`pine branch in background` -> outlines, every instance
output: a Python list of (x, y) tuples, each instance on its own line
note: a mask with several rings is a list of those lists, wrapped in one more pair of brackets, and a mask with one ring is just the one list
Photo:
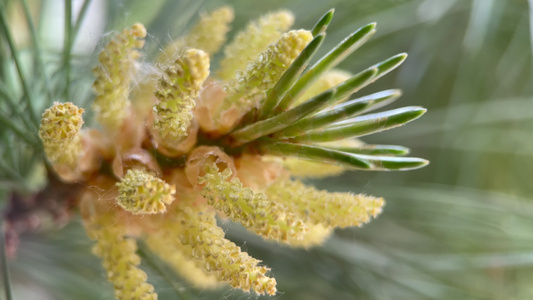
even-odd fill
[(43, 60), (43, 52), (41, 48), (40, 43), (38, 39), (38, 34), (35, 27), (27, 0), (23, 0), (22, 3), (24, 11), (25, 18), (30, 32), (32, 43), (33, 48), (34, 46), (34, 55), (40, 70), (43, 82), (45, 87), (45, 91), (47, 96), (47, 103), (52, 103), (53, 101), (51, 87), (49, 80)]
[(64, 0), (64, 35), (63, 58), (63, 68), (65, 71), (65, 90), (63, 96), (64, 99), (70, 99), (71, 69), (71, 62), (72, 40), (72, 0)]
[(9, 47), (11, 54), (13, 60), (15, 64), (19, 78), (21, 84), (24, 92), (24, 98), (26, 105), (28, 109), (29, 118), (34, 124), (38, 124), (38, 119), (36, 110), (34, 106), (35, 101), (34, 100), (33, 95), (30, 89), (28, 80), (24, 72), (22, 64), (19, 53), (12, 35), (8, 22), (7, 23), (6, 8), (4, 2), (0, 2), (0, 25), (5, 39), (4, 40)]
[(2, 265), (2, 279), (3, 287), (5, 294), (5, 300), (11, 300), (13, 299), (11, 283), (9, 267), (8, 266), (8, 261), (6, 251), (5, 228), (3, 219), (0, 225), (0, 231), (1, 235), (0, 238), (0, 261)]

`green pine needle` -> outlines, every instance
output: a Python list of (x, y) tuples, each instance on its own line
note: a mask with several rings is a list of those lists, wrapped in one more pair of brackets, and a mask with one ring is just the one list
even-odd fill
[(278, 82), (276, 84), (270, 91), (260, 110), (258, 119), (261, 120), (271, 115), (273, 110), (278, 104), (280, 100), (297, 79), (307, 66), (312, 58), (323, 42), (325, 36), (324, 33), (316, 36), (304, 49), (296, 59), (285, 72)]
[(47, 75), (45, 66), (43, 60), (43, 52), (39, 41), (37, 32), (32, 18), (27, 0), (22, 1), (24, 12), (25, 17), (29, 28), (30, 36), (32, 41), (32, 45), (34, 48), (34, 54), (36, 61), (41, 73), (41, 78), (44, 84), (45, 90), (47, 97), (48, 103), (52, 103), (53, 101), (52, 91), (51, 90), (52, 88)]
[(349, 168), (362, 170), (383, 171), (399, 170), (403, 171), (417, 169), (426, 166), (429, 162), (426, 160), (418, 158), (364, 155), (345, 152), (318, 146), (277, 142), (270, 143), (266, 142), (260, 146), (261, 150), (268, 154), (297, 157), (302, 159), (331, 164), (341, 165)]
[(65, 7), (64, 33), (63, 61), (63, 65), (65, 72), (65, 82), (64, 99), (70, 99), (70, 88), (71, 80), (70, 76), (71, 70), (71, 60), (72, 38), (72, 0), (64, 0)]
[(88, 8), (91, 3), (92, 0), (84, 0), (84, 1), (81, 8), (74, 26), (72, 30), (72, 43), (74, 43), (75, 42), (82, 24), (87, 14)]
[(330, 149), (348, 153), (370, 155), (393, 156), (401, 156), (409, 154), (410, 151), (409, 148), (393, 145), (365, 145), (367, 144), (357, 147), (342, 147), (328, 146)]
[(408, 55), (405, 53), (400, 53), (384, 61), (379, 63), (374, 66), (375, 67), (379, 70), (377, 75), (374, 79), (374, 81), (382, 77), (390, 72), (395, 69), (404, 62)]
[(33, 96), (29, 87), (29, 83), (23, 70), (21, 61), (19, 51), (16, 46), (9, 27), (5, 13), (6, 9), (3, 1), (0, 1), (0, 26), (7, 42), (16, 67), (20, 82), (24, 91), (25, 95), (24, 99), (28, 108), (29, 112), (30, 118), (34, 124), (39, 124), (39, 120), (38, 115), (34, 106), (34, 100)]
[(30, 145), (34, 145), (38, 144), (36, 142), (37, 136), (36, 132), (26, 131), (13, 122), (9, 116), (5, 115), (3, 111), (0, 111), (0, 124), (1, 124), (7, 128), (8, 128), (14, 133), (22, 140), (29, 144)]
[(315, 97), (310, 99), (296, 107), (263, 121), (260, 121), (236, 131), (229, 135), (228, 139), (230, 144), (237, 146), (250, 142), (259, 138), (279, 131), (299, 120), (326, 107), (333, 105), (353, 93), (365, 86), (374, 78), (378, 71), (376, 68), (370, 68), (356, 75), (335, 87), (326, 91)]
[(377, 93), (356, 99), (350, 100), (335, 106), (328, 110), (309, 117), (304, 118), (283, 130), (275, 135), (276, 138), (283, 138), (294, 137), (303, 134), (308, 131), (326, 126), (332, 123), (343, 120), (347, 118), (355, 116), (365, 112), (388, 104), (394, 101), (400, 97), (401, 93), (399, 90), (390, 90)]
[(335, 10), (331, 9), (322, 16), (321, 18), (313, 28), (311, 32), (314, 37), (315, 37), (326, 32), (328, 26), (333, 18), (333, 17)]
[(323, 74), (327, 71), (333, 68), (366, 42), (375, 32), (376, 23), (371, 23), (359, 29), (345, 39), (322, 58), (303, 75), (286, 94), (274, 110), (277, 112), (285, 111), (289, 107), (301, 96), (306, 89), (310, 86)]
[(339, 122), (323, 129), (312, 131), (297, 137), (291, 140), (297, 142), (327, 142), (368, 135), (397, 127), (403, 125), (416, 119), (423, 115), (428, 110), (420, 107), (406, 107), (397, 109), (358, 117)]

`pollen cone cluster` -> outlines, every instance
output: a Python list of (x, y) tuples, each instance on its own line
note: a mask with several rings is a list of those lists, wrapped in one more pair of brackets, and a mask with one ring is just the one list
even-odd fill
[(270, 269), (225, 237), (225, 233), (217, 224), (217, 219), (229, 219), (267, 240), (290, 246), (307, 248), (321, 245), (336, 228), (362, 226), (381, 213), (384, 202), (382, 198), (350, 193), (330, 193), (304, 184), (292, 177), (320, 177), (337, 175), (347, 170), (405, 170), (418, 168), (428, 164), (424, 159), (403, 156), (409, 151), (401, 146), (364, 144), (359, 137), (400, 126), (421, 116), (426, 110), (419, 107), (408, 107), (376, 113), (368, 113), (397, 99), (400, 94), (398, 90), (388, 90), (356, 98), (350, 96), (403, 63), (406, 54), (399, 54), (354, 75), (333, 68), (375, 33), (375, 23), (360, 28), (320, 59), (312, 60), (324, 39), (334, 11), (328, 11), (311, 30), (288, 30), (295, 18), (287, 10), (272, 13), (252, 22), (225, 47), (219, 70), (210, 70), (212, 56), (222, 48), (233, 17), (233, 9), (224, 7), (202, 15), (187, 35), (166, 46), (153, 58), (141, 55), (146, 30), (142, 24), (135, 24), (112, 37), (100, 54), (93, 87), (96, 95), (92, 106), (99, 129), (82, 130), (82, 110), (71, 103), (58, 103), (44, 112), (39, 133), (47, 158), (55, 171), (67, 165), (76, 178), (57, 172), (62, 181), (81, 183), (86, 187), (78, 203), (88, 236), (95, 242), (94, 254), (100, 257), (118, 299), (157, 299), (156, 291), (141, 267), (138, 251), (157, 256), (195, 288), (217, 288), (225, 284), (248, 293), (273, 295), (277, 294), (276, 281), (269, 273)]

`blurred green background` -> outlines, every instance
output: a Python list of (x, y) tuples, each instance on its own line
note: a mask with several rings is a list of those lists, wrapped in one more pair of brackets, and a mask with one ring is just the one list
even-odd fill
[[(101, 35), (137, 22), (144, 22), (150, 34), (146, 49), (154, 53), (160, 45), (178, 37), (196, 20), (199, 11), (208, 11), (224, 4), (234, 6), (236, 17), (230, 37), (249, 21), (267, 12), (284, 8), (296, 14), (295, 28), (311, 28), (319, 17), (330, 8), (337, 9), (318, 57), (360, 26), (376, 21), (378, 32), (369, 42), (346, 60), (340, 67), (354, 73), (397, 53), (407, 52), (410, 56), (401, 67), (364, 90), (361, 95), (389, 88), (401, 88), (404, 94), (396, 106), (419, 105), (430, 109), (421, 119), (395, 130), (373, 135), (364, 142), (403, 145), (412, 149), (412, 155), (429, 159), (432, 164), (420, 170), (405, 172), (349, 172), (336, 178), (312, 181), (316, 186), (333, 191), (349, 191), (385, 197), (387, 202), (383, 215), (363, 228), (339, 230), (321, 247), (305, 251), (265, 242), (236, 225), (222, 224), (231, 239), (272, 268), (272, 274), (278, 280), (279, 299), (533, 299), (533, 120), (532, 1), (520, 0), (387, 0), (199, 1), (136, 0), (108, 1), (92, 0), (76, 43), (87, 42), (84, 46), (74, 45), (71, 95), (76, 95), (76, 103), (84, 103), (90, 98), (91, 68), (96, 59), (94, 48)], [(98, 259), (90, 253), (90, 244), (78, 219), (62, 228), (50, 228), (23, 235), (16, 259), (9, 262), (15, 299), (113, 299), (113, 293)], [(160, 299), (248, 299), (257, 297), (226, 287), (215, 291), (194, 290), (153, 257), (146, 257), (143, 267), (160, 293)], [(28, 1), (36, 19), (47, 69), (61, 73), (63, 1)], [(37, 178), (30, 162), (32, 150), (9, 135), (0, 143), (1, 159), (7, 160), (10, 152), (18, 152), (19, 158), (30, 157), (19, 169), (21, 178)], [(19, 1), (7, 1), (10, 21), (17, 34), (21, 59), (31, 61), (31, 43), (25, 40)], [(0, 170), (0, 187), (4, 206), (14, 177)], [(8, 49), (2, 39), (2, 59), (6, 60)], [(4, 85), (17, 85), (16, 79), (4, 79)], [(83, 1), (73, 1), (74, 12), (82, 6)], [(12, 68), (10, 61), (1, 61), (2, 68)], [(59, 75), (50, 79), (60, 89)], [(36, 82), (30, 88), (42, 89), (42, 83)]]

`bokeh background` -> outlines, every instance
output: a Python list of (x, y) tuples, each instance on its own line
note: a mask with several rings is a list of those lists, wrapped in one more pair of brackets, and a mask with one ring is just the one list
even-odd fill
[[(331, 8), (337, 9), (321, 51), (325, 52), (359, 27), (376, 21), (378, 32), (369, 42), (347, 59), (340, 67), (355, 73), (398, 52), (409, 52), (409, 58), (401, 67), (361, 92), (365, 94), (389, 88), (401, 88), (404, 94), (396, 106), (421, 105), (430, 110), (422, 118), (401, 128), (371, 136), (364, 142), (402, 145), (411, 148), (412, 155), (429, 159), (432, 164), (420, 170), (405, 172), (348, 172), (332, 179), (311, 181), (317, 186), (332, 191), (349, 191), (386, 197), (385, 213), (363, 228), (339, 230), (321, 247), (305, 251), (266, 242), (235, 225), (223, 224), (228, 237), (269, 266), (278, 283), (280, 299), (533, 299), (533, 67), (532, 54), (533, 1), (519, 0), (274, 0), (201, 1), (187, 0), (73, 1), (74, 21), (83, 4), (88, 1), (86, 18), (80, 24), (71, 59), (73, 67), (71, 95), (76, 95), (75, 103), (90, 101), (91, 69), (96, 59), (95, 50), (102, 45), (101, 36), (136, 22), (144, 22), (150, 34), (147, 45), (148, 53), (155, 53), (161, 45), (180, 36), (197, 19), (198, 13), (228, 4), (234, 7), (237, 16), (230, 37), (249, 21), (269, 11), (289, 8), (296, 16), (295, 28), (311, 28), (322, 14)], [(78, 219), (62, 227), (42, 225), (38, 231), (24, 234), (15, 259), (8, 262), (14, 299), (113, 299), (113, 292), (98, 259), (90, 253), (91, 243), (87, 238)], [(64, 1), (28, 0), (28, 6), (35, 21), (46, 67), (53, 75), (49, 80), (61, 91), (64, 9)], [(226, 287), (213, 291), (194, 290), (154, 257), (145, 257), (143, 267), (160, 293), (160, 299), (253, 299), (257, 297)], [(0, 203), (5, 207), (10, 191), (24, 180), (36, 186), (42, 173), (32, 162), (37, 160), (28, 146), (5, 133), (8, 128), (0, 122), (0, 134), (9, 136), (0, 142), (0, 163), (20, 160), (15, 176), (0, 168)], [(21, 58), (32, 71), (32, 43), (24, 17), (22, 0), (0, 0), (16, 39)], [(6, 75), (13, 73), (13, 66), (5, 40), (1, 39), (0, 65)], [(31, 88), (38, 91), (44, 84), (30, 71)], [(16, 78), (2, 77), (2, 86), (18, 86)], [(5, 109), (6, 94), (0, 93), (0, 110)]]

